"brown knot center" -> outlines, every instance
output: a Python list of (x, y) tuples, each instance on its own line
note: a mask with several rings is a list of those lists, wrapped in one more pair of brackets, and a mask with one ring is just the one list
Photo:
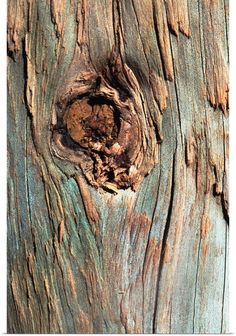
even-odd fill
[(71, 138), (82, 147), (97, 150), (104, 150), (106, 146), (108, 149), (115, 141), (118, 135), (119, 127), (119, 118), (117, 118), (117, 113), (112, 105), (110, 105), (108, 101), (96, 97), (76, 101), (68, 108), (64, 116), (63, 121)]

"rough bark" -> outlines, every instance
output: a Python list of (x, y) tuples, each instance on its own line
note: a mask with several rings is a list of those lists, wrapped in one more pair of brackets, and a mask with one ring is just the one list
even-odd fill
[(228, 2), (223, 0), (50, 0), (8, 0), (8, 176), (8, 333), (219, 333), (228, 331), (227, 267), (228, 225), (227, 176), (228, 148), (228, 53), (227, 38)]

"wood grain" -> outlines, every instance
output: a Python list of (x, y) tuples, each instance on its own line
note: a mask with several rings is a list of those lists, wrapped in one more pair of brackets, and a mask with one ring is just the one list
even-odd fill
[[(226, 333), (228, 329), (228, 268), (227, 263), (228, 241), (228, 45), (227, 35), (228, 1), (184, 0), (179, 1), (87, 0), (36, 1), (30, 0), (8, 0), (8, 333)], [(108, 97), (120, 108), (122, 119), (132, 130), (119, 146), (127, 149), (136, 169), (125, 170), (126, 184), (114, 179), (100, 180), (94, 175), (92, 154), (73, 146), (60, 123), (64, 115), (67, 102), (77, 101), (81, 94), (94, 94), (94, 85), (100, 76), (99, 94)], [(105, 170), (104, 159), (97, 160), (97, 169)], [(112, 165), (118, 176), (123, 165)], [(114, 153), (119, 153), (117, 144)]]

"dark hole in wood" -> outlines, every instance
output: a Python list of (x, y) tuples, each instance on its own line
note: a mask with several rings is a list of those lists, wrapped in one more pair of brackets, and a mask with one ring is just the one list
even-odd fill
[(113, 171), (109, 171), (107, 174), (108, 181), (111, 182), (114, 180), (115, 176)]

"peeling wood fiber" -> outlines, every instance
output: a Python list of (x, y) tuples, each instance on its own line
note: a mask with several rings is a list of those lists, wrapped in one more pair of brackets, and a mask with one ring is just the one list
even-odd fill
[(208, 0), (77, 0), (8, 0), (8, 266), (8, 333), (224, 333), (228, 332), (228, 75), (228, 2), (223, 0), (212, 1)]

